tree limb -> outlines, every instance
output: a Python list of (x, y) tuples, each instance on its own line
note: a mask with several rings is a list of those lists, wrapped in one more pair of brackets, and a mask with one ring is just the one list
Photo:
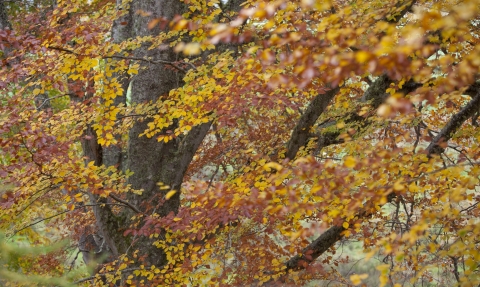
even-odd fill
[[(302, 270), (331, 247), (339, 240), (343, 237), (342, 233), (345, 229), (341, 226), (332, 226), (304, 249), (301, 254), (297, 255), (289, 260), (285, 263), (287, 272), (291, 270)], [(480, 83), (475, 83), (467, 89), (469, 94), (476, 92), (476, 96), (463, 108), (458, 113), (454, 115), (441, 131), (432, 141), (427, 149), (427, 153), (430, 158), (434, 154), (441, 154), (445, 150), (439, 146), (443, 142), (448, 141), (452, 136), (471, 115), (474, 112), (480, 108)], [(396, 196), (392, 193), (387, 198), (387, 202), (391, 202)], [(364, 211), (359, 213), (359, 217), (364, 217), (370, 215)]]
[(464, 122), (480, 109), (480, 90), (477, 90), (476, 94), (468, 104), (461, 109), (458, 113), (453, 116), (447, 124), (435, 137), (429, 145), (426, 150), (428, 155), (439, 154), (443, 153), (445, 149), (442, 146), (449, 140), (450, 140), (455, 133), (461, 126)]
[[(151, 64), (158, 64), (169, 65), (175, 68), (183, 73), (187, 73), (188, 72), (184, 69), (178, 66), (176, 63), (168, 61), (156, 59), (153, 60), (145, 58), (139, 57), (133, 57), (117, 55), (107, 56), (102, 56), (100, 55), (101, 58), (106, 59), (120, 59), (129, 60), (142, 61), (147, 62)], [(88, 56), (86, 55), (80, 54), (72, 50), (61, 47), (53, 46), (48, 46), (49, 49), (60, 51), (79, 56)], [(191, 68), (196, 69), (196, 68), (192, 63), (188, 62), (180, 62), (178, 63), (189, 65)]]
[(127, 201), (124, 200), (112, 194), (108, 194), (110, 195), (108, 196), (116, 201), (121, 203), (127, 206), (135, 212), (137, 213), (141, 213), (141, 211), (136, 207)]
[(286, 158), (293, 160), (301, 147), (306, 145), (307, 142), (310, 137), (310, 129), (315, 123), (318, 118), (323, 112), (340, 89), (339, 86), (328, 91), (324, 94), (317, 95), (300, 118), (298, 122), (293, 131), (289, 141), (287, 144), (287, 149)]

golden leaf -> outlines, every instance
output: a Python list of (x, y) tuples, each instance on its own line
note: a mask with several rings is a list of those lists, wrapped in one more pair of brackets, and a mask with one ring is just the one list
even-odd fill
[(351, 156), (347, 156), (346, 158), (345, 156), (344, 164), (346, 167), (351, 168), (355, 167), (356, 161), (356, 159), (355, 158)]
[(165, 197), (167, 200), (171, 198), (177, 191), (176, 190), (172, 190), (168, 192), (165, 196)]

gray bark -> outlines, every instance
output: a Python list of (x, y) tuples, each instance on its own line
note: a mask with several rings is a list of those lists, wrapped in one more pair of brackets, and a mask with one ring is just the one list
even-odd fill
[[(149, 207), (156, 206), (156, 213), (164, 216), (172, 212), (177, 212), (180, 204), (180, 187), (185, 173), (198, 147), (209, 130), (210, 123), (200, 125), (195, 127), (185, 136), (181, 136), (166, 143), (157, 141), (156, 137), (150, 138), (140, 135), (146, 130), (148, 121), (135, 123), (130, 131), (126, 154), (127, 158), (126, 162), (121, 162), (122, 157), (121, 150), (114, 148), (104, 148), (101, 155), (103, 164), (123, 166), (134, 173), (128, 180), (133, 189), (143, 189), (142, 195), (132, 194), (127, 195), (126, 201), (138, 210), (143, 211)], [(114, 256), (125, 253), (131, 245), (141, 246), (142, 253), (147, 255), (147, 263), (161, 266), (165, 260), (163, 252), (152, 245), (153, 240), (143, 237), (137, 238), (136, 242), (132, 242), (130, 237), (123, 237), (123, 231), (132, 224), (131, 218), (134, 213), (132, 209), (126, 208), (120, 215), (114, 215), (106, 204), (104, 207), (97, 206), (94, 210), (98, 228), (102, 230), (103, 235)], [(113, 27), (114, 41), (122, 41), (130, 37), (154, 35), (159, 34), (159, 27), (149, 30), (147, 26), (151, 19), (161, 17), (171, 19), (178, 14), (182, 14), (185, 6), (182, 2), (175, 0), (132, 1), (128, 13), (116, 22)], [(131, 87), (131, 104), (144, 103), (153, 103), (161, 97), (167, 97), (170, 90), (178, 87), (181, 83), (181, 77), (176, 71), (164, 65), (142, 62), (139, 74), (129, 81), (124, 75), (115, 75), (122, 79), (122, 84), (126, 93), (129, 83)], [(171, 49), (158, 49), (148, 50), (148, 43), (135, 51), (133, 56), (137, 58), (149, 58), (171, 62), (176, 60), (177, 56)], [(163, 183), (178, 191), (172, 198), (162, 204), (165, 194), (170, 190), (160, 190), (156, 183)], [(136, 13), (139, 9), (151, 13), (151, 17), (144, 17)], [(100, 200), (96, 195), (91, 195), (91, 200), (100, 204)], [(126, 100), (124, 96), (116, 99), (119, 103)], [(168, 129), (175, 129), (175, 123)]]
[[(158, 142), (155, 137), (151, 138), (140, 136), (147, 128), (148, 121), (135, 123), (129, 133), (128, 145), (126, 149), (126, 160), (122, 161), (123, 157), (121, 151), (116, 147), (105, 148), (98, 150), (95, 138), (93, 143), (85, 144), (86, 149), (92, 146), (87, 153), (91, 153), (91, 157), (95, 159), (95, 164), (113, 165), (130, 170), (134, 174), (127, 180), (132, 188), (143, 190), (142, 194), (128, 194), (125, 201), (136, 210), (144, 211), (150, 207), (155, 207), (155, 212), (162, 216), (177, 212), (180, 204), (180, 189), (184, 175), (197, 149), (210, 129), (211, 122), (193, 127), (187, 135), (181, 136), (166, 143), (162, 141)], [(123, 231), (132, 224), (133, 208), (125, 208), (121, 214), (115, 215), (107, 205), (103, 206), (95, 205), (94, 212), (98, 228), (114, 256), (127, 252), (132, 245), (139, 246), (143, 254), (147, 256), (146, 263), (162, 266), (166, 260), (163, 251), (153, 246), (153, 240), (145, 237), (137, 237), (134, 243), (132, 238), (123, 236)], [(177, 0), (133, 0), (130, 5), (128, 12), (114, 23), (112, 30), (114, 42), (121, 42), (131, 37), (155, 35), (160, 32), (160, 27), (149, 30), (147, 25), (152, 19), (162, 17), (172, 20), (175, 15), (182, 14), (185, 8), (184, 4)], [(164, 65), (141, 61), (139, 73), (131, 79), (121, 74), (115, 76), (120, 77), (125, 94), (129, 85), (131, 89), (131, 103), (154, 103), (161, 97), (168, 97), (168, 92), (182, 84), (181, 77), (176, 70)], [(177, 60), (177, 56), (170, 48), (148, 50), (148, 43), (133, 52), (134, 58), (147, 58), (172, 62)], [(164, 203), (164, 195), (171, 190), (177, 190), (176, 194)], [(90, 195), (92, 203), (100, 203), (107, 200), (94, 195)], [(236, 0), (229, 4), (239, 10), (241, 1)], [(167, 190), (160, 190), (156, 183), (161, 183), (171, 188)], [(151, 13), (149, 17), (145, 17), (138, 14), (139, 10)], [(116, 99), (116, 105), (125, 101), (125, 96)], [(168, 129), (172, 130), (177, 127), (177, 123), (173, 123)], [(117, 0), (117, 5), (123, 1)]]
[(341, 234), (344, 230), (344, 228), (340, 226), (333, 226), (321, 235), (303, 250), (301, 255), (297, 255), (292, 258), (286, 262), (286, 271), (303, 269), (307, 266), (342, 238)]
[[(121, 7), (122, 0), (117, 0), (117, 10), (125, 13), (114, 22), (112, 28), (112, 38), (114, 43), (120, 43), (132, 37), (132, 15), (133, 11), (128, 7)], [(120, 143), (116, 145), (112, 145), (103, 149), (103, 163), (107, 166), (116, 166), (119, 170), (123, 170), (122, 164), (123, 160), (122, 147)], [(114, 99), (114, 105), (126, 104), (126, 96), (129, 84), (130, 84), (130, 76), (124, 71), (113, 75), (120, 83), (123, 90), (123, 95), (119, 96)], [(120, 141), (120, 137), (118, 135), (116, 140)]]
[(324, 94), (321, 94), (315, 97), (299, 120), (292, 133), (290, 140), (287, 144), (287, 149), (286, 158), (293, 160), (295, 157), (299, 149), (307, 144), (308, 141), (311, 136), (310, 129), (314, 125), (318, 118), (323, 112), (327, 107), (340, 89), (339, 87), (335, 87)]
[(363, 96), (361, 100), (364, 102), (370, 101), (373, 107), (374, 108), (378, 108), (386, 99), (390, 95), (386, 91), (390, 85), (393, 81), (388, 76), (384, 74), (378, 78), (368, 87)]
[[(129, 242), (122, 237), (120, 220), (112, 211), (109, 205), (100, 205), (109, 201), (105, 198), (102, 198), (95, 194), (89, 193), (89, 197), (96, 220), (96, 228), (99, 234), (103, 239), (102, 253), (104, 248), (116, 258), (119, 254), (119, 250), (125, 250)], [(96, 135), (93, 129), (89, 128), (88, 133), (90, 140), (84, 140), (84, 152), (89, 160), (93, 160), (95, 165), (115, 166), (122, 171), (122, 149), (121, 145), (113, 145), (106, 147), (102, 147), (98, 145)], [(130, 38), (132, 25), (131, 24), (132, 11), (128, 10), (125, 14), (120, 17), (113, 23), (112, 31), (113, 43), (120, 43)], [(114, 99), (114, 105), (125, 104), (127, 90), (129, 83), (129, 79), (127, 73), (123, 72), (119, 72), (114, 75), (120, 83), (123, 89), (123, 95), (119, 96)], [(128, 7), (121, 7), (122, 0), (117, 0), (117, 7), (120, 9), (128, 9)], [(116, 140), (121, 140), (118, 136)], [(87, 262), (84, 256), (85, 264)]]
[(9, 22), (7, 10), (5, 4), (4, 0), (0, 1), (0, 30), (11, 29), (11, 23)]

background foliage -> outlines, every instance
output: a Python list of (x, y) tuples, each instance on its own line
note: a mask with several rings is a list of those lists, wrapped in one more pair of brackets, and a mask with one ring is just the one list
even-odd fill
[[(116, 286), (193, 285), (298, 285), (467, 286), (479, 285), (479, 139), (480, 89), (479, 0), (430, 0), (274, 1), (74, 0), (58, 1), (1, 1), (0, 5), (0, 42), (2, 66), (0, 73), (0, 158), (1, 196), (0, 227), (5, 236), (1, 241), (2, 284), (10, 286), (34, 284)], [(70, 243), (41, 253), (35, 251), (65, 239)], [(80, 262), (82, 257), (90, 268), (89, 274)], [(20, 252), (12, 243), (29, 248)]]

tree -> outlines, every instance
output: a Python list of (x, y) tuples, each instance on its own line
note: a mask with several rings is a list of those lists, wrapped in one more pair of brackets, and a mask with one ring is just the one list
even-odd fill
[[(479, 132), (477, 120), (480, 111), (479, 52), (479, 1), (375, 1), (269, 1), (65, 0), (0, 2), (0, 35), (3, 52), (1, 78), (2, 96), (0, 133), (2, 191), (0, 225), (10, 238), (40, 245), (68, 237), (88, 260), (98, 261), (91, 277), (77, 278), (76, 284), (155, 286), (160, 285), (300, 285), (325, 279), (346, 285), (371, 284), (378, 276), (379, 286), (404, 284), (473, 285), (480, 284), (478, 229)], [(9, 269), (27, 274), (64, 275), (75, 264), (65, 251), (36, 258), (20, 270), (14, 265)], [(353, 258), (337, 253), (344, 245), (360, 246), (364, 252), (382, 260), (369, 275), (342, 270)]]

